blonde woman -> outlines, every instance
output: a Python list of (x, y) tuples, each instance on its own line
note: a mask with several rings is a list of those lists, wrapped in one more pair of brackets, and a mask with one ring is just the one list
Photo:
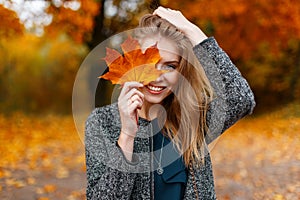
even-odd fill
[(213, 37), (208, 38), (199, 28), (190, 22), (178, 11), (159, 7), (154, 13), (143, 16), (138, 27), (134, 32), (143, 50), (156, 44), (162, 59), (155, 65), (158, 70), (168, 70), (154, 81), (146, 85), (136, 82), (126, 82), (123, 86), (117, 103), (95, 109), (87, 119), (85, 136), (87, 175), (88, 182), (87, 191), (87, 199), (173, 199), (216, 199), (211, 162), (207, 145), (215, 139), (239, 119), (246, 115), (251, 113), (255, 105), (254, 96), (248, 84), (226, 54), (218, 45)]

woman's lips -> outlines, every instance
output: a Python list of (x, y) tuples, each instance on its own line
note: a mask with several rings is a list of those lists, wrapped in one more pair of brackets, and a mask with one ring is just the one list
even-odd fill
[(163, 90), (167, 87), (160, 86), (146, 85), (146, 87), (149, 93), (154, 94), (159, 94), (163, 92)]

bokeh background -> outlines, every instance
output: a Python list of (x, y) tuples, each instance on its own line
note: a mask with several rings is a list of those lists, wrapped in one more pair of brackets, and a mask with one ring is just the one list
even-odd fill
[[(90, 51), (107, 38), (117, 33), (135, 27), (142, 15), (151, 12), (160, 5), (180, 10), (190, 20), (199, 26), (209, 36), (214, 36), (240, 70), (251, 86), (255, 94), (257, 106), (252, 116), (247, 117), (228, 130), (216, 143), (211, 153), (213, 159), (216, 189), (218, 199), (300, 199), (300, 143), (299, 139), (300, 123), (300, 1), (292, 0), (189, 0), (55, 0), (36, 1), (14, 0), (0, 0), (0, 168), (0, 199), (35, 199), (39, 200), (56, 199), (85, 199), (86, 178), (85, 174), (84, 147), (77, 133), (72, 116), (72, 91), (76, 74), (81, 64)], [(109, 95), (102, 95), (100, 105), (110, 102)], [(102, 81), (109, 91), (111, 87), (108, 82)]]

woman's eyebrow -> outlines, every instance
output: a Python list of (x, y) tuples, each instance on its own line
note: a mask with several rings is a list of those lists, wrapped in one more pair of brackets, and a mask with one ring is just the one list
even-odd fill
[(163, 62), (166, 64), (179, 64), (179, 61), (175, 60), (173, 61), (169, 61)]

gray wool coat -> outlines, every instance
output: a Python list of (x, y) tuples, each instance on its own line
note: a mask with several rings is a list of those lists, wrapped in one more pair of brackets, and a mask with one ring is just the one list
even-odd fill
[[(152, 130), (151, 123), (143, 119), (139, 118), (139, 129), (135, 140), (133, 161), (129, 162), (124, 156), (122, 151), (117, 147), (116, 142), (119, 136), (121, 127), (118, 108), (116, 103), (99, 108), (95, 108), (86, 121), (85, 138), (87, 177), (87, 199), (124, 200), (153, 199), (154, 185), (153, 176), (152, 147), (153, 147), (151, 138)], [(255, 105), (254, 96), (247, 82), (241, 75), (239, 71), (231, 61), (227, 54), (221, 49), (214, 38), (210, 37), (193, 48), (195, 54), (202, 65), (207, 76), (213, 86), (216, 97), (211, 103), (207, 116), (207, 122), (209, 131), (205, 138), (207, 145), (224, 132), (228, 128), (244, 116), (251, 113)], [(191, 166), (188, 171), (188, 178), (184, 196), (184, 200), (205, 199), (216, 199), (212, 169), (211, 158), (207, 150), (204, 164), (199, 167)]]

